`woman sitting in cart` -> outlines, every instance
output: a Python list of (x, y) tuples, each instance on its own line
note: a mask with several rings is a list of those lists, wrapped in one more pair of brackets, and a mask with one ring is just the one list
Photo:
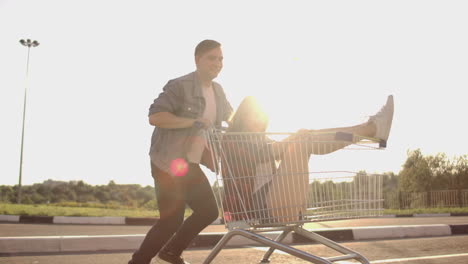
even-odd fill
[[(300, 221), (305, 212), (308, 183), (308, 161), (312, 154), (322, 155), (336, 151), (360, 140), (356, 135), (373, 138), (386, 144), (392, 123), (394, 105), (392, 96), (388, 96), (387, 102), (377, 114), (370, 117), (367, 122), (355, 126), (315, 130), (308, 130), (302, 129), (280, 141), (275, 141), (266, 136), (265, 132), (268, 126), (268, 116), (262, 109), (254, 97), (246, 97), (230, 120), (227, 132), (223, 138), (222, 165), (222, 171), (225, 193), (223, 203), (225, 220), (229, 222), (237, 220), (254, 221), (260, 221), (267, 224)], [(337, 140), (337, 135), (344, 136), (346, 140)], [(295, 195), (284, 195), (290, 193)]]

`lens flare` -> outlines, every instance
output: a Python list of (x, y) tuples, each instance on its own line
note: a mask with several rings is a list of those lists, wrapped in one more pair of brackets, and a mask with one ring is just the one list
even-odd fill
[(171, 162), (170, 169), (173, 175), (180, 177), (186, 175), (188, 171), (188, 164), (184, 159), (180, 158), (178, 159), (176, 159)]

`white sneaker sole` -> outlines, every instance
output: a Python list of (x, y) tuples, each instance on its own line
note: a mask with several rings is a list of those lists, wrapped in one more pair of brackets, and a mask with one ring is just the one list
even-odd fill
[(157, 258), (150, 263), (153, 264), (171, 264), (171, 263), (161, 259), (159, 257), (155, 257)]
[[(150, 263), (153, 264), (173, 264), (170, 262), (168, 262), (162, 259), (157, 256), (155, 257), (157, 258), (153, 259), (154, 260)], [(186, 262), (184, 262), (188, 264), (190, 263)]]
[(384, 149), (387, 145), (387, 141), (389, 136), (393, 121), (394, 107), (394, 102), (393, 97), (391, 94), (388, 98), (386, 103), (384, 107), (386, 108), (387, 115), (386, 120), (379, 120), (379, 121), (378, 125), (376, 122), (377, 127), (376, 138), (380, 139), (379, 146)]

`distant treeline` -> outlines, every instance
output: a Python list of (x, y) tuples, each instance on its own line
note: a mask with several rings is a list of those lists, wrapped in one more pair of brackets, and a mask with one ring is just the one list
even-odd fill
[[(60, 181), (48, 180), (41, 183), (21, 187), (22, 204), (46, 204), (50, 203), (74, 206), (81, 205), (92, 207), (99, 207), (105, 205), (112, 208), (123, 207), (154, 209), (156, 204), (154, 187), (150, 186), (143, 187), (137, 184), (116, 184), (112, 180), (106, 185), (97, 185), (95, 186), (87, 184), (82, 181), (72, 181), (68, 182)], [(18, 185), (13, 186), (0, 186), (0, 202), (15, 203), (17, 200)]]
[[(22, 203), (27, 204), (66, 203), (81, 204), (85, 203), (99, 205), (155, 209), (156, 205), (154, 186), (143, 187), (137, 184), (123, 185), (111, 181), (106, 185), (99, 185), (95, 186), (87, 184), (82, 181), (73, 181), (67, 182), (48, 180), (41, 183), (22, 187)], [(443, 153), (432, 156), (425, 156), (418, 150), (408, 151), (408, 157), (398, 175), (392, 172), (383, 173), (383, 191), (384, 195), (394, 192), (405, 193), (414, 193), (444, 190), (459, 190), (468, 189), (468, 155), (449, 158)], [(17, 201), (18, 186), (0, 186), (0, 202), (13, 203)], [(366, 171), (360, 171), (358, 177), (367, 176)], [(215, 192), (222, 191), (215, 188)]]

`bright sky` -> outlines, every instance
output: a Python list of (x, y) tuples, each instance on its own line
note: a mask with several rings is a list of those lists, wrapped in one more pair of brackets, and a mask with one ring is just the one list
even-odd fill
[(343, 151), (311, 160), (311, 166), (319, 170), (366, 170), (370, 172), (399, 172), (409, 150), (420, 148), (427, 156), (443, 151), (450, 157), (467, 154), (468, 108), (466, 103), (468, 83), (468, 3), (464, 1), (156, 1), (120, 1), (112, 0), (51, 1), (0, 0), (0, 185), (18, 184), (23, 102), (25, 85), (27, 50), (18, 41), (25, 37), (41, 42), (40, 47), (31, 49), (24, 148), (23, 185), (37, 183), (49, 179), (68, 181), (81, 180), (91, 184), (107, 184), (111, 179), (120, 184), (129, 183), (152, 185), (148, 154), (152, 129), (147, 120), (148, 107), (168, 80), (195, 70), (193, 54), (196, 44), (203, 39), (215, 39), (222, 43), (225, 67), (217, 80), (222, 84), (233, 106), (237, 107), (244, 96), (255, 95), (267, 110), (272, 121), (269, 131), (295, 131), (300, 128), (314, 129), (358, 124), (379, 110), (390, 93), (395, 96), (395, 117), (388, 148), (382, 151)]

